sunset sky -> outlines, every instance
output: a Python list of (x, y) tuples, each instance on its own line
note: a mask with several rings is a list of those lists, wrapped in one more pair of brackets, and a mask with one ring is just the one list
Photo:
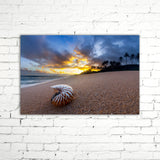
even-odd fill
[(105, 35), (107, 36), (99, 35), (94, 36), (84, 35), (77, 35), (79, 36), (74, 35), (70, 36), (71, 35), (48, 35), (44, 36), (38, 35), (30, 35), (32, 36), (25, 35), (21, 35), (21, 74), (37, 74), (41, 73), (54, 74), (79, 74), (84, 71), (88, 70), (92, 66), (100, 66), (104, 60), (115, 61), (119, 61), (119, 57), (121, 56), (123, 57), (126, 51), (130, 54), (135, 54), (139, 53), (139, 35), (123, 36), (115, 36), (111, 35), (111, 36)]

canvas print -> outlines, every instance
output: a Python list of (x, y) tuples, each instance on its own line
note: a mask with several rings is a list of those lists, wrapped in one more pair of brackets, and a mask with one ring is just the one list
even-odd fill
[(21, 66), (20, 68), (21, 72), (20, 76), (21, 94), (20, 102), (21, 108), (21, 114), (139, 114), (139, 35), (23, 35), (20, 37), (21, 41)]

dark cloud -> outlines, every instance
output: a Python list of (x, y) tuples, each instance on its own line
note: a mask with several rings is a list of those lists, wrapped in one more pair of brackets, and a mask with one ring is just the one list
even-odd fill
[(65, 50), (62, 52), (61, 53), (59, 52), (55, 49), (55, 50), (49, 47), (49, 45), (46, 40), (45, 37), (41, 36), (21, 36), (21, 53), (22, 57), (24, 57), (31, 60), (36, 62), (40, 64), (41, 65), (46, 65), (50, 64), (61, 65), (64, 63), (62, 62), (69, 60), (69, 58), (73, 55), (66, 50)]
[[(117, 61), (118, 60), (120, 56), (124, 56), (125, 52), (128, 52), (130, 54), (134, 54), (136, 55), (139, 51), (139, 36), (134, 35), (128, 36), (106, 36), (98, 35), (96, 36), (83, 36), (76, 42), (75, 46), (76, 47), (72, 49), (80, 52), (82, 57), (87, 57), (89, 60), (90, 65), (94, 64), (95, 63), (101, 63), (105, 60), (113, 60)], [(68, 66), (63, 62), (69, 61), (69, 59), (74, 55), (67, 49), (62, 51), (58, 51), (57, 47), (52, 48), (49, 44), (45, 36), (21, 36), (21, 56), (36, 62), (40, 64), (40, 66), (50, 65), (50, 68), (55, 68), (64, 67)], [(78, 58), (75, 62), (75, 63), (78, 62)]]
[[(131, 35), (133, 36), (94, 36), (94, 41), (91, 42), (93, 43), (88, 44), (85, 40), (78, 50), (85, 55), (89, 57), (92, 61), (93, 62), (101, 62), (105, 60), (113, 60), (117, 61), (121, 55), (123, 57), (126, 52), (127, 52), (130, 54), (135, 54), (139, 53), (139, 36), (135, 35)], [(100, 53), (96, 53), (99, 51), (95, 51), (94, 48), (97, 43), (101, 44), (100, 45), (100, 51), (98, 52), (103, 52), (98, 55)], [(88, 45), (85, 45), (86, 44)]]

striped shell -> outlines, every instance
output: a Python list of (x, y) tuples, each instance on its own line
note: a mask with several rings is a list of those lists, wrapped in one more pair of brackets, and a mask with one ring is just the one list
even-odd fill
[(55, 85), (50, 87), (54, 89), (54, 94), (52, 98), (51, 99), (51, 103), (56, 106), (63, 106), (71, 102), (73, 98), (73, 91), (72, 87), (68, 85), (61, 84), (59, 85)]

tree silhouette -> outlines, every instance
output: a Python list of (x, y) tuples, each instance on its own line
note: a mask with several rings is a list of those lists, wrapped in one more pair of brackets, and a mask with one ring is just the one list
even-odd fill
[(130, 55), (126, 52), (124, 56), (126, 59), (126, 65), (127, 63), (127, 59), (129, 56)]
[(115, 65), (116, 67), (116, 62), (114, 61), (110, 61), (110, 66), (114, 67)]
[(119, 57), (120, 62), (122, 63), (123, 59), (123, 57)]
[(116, 66), (118, 67), (122, 64), (120, 62), (116, 62)]
[(113, 66), (113, 61), (110, 61), (110, 66)]
[(133, 64), (133, 60), (135, 57), (135, 55), (133, 54), (131, 54), (130, 59), (132, 64)]
[(97, 65), (97, 69), (102, 69), (102, 67), (98, 66)]
[(139, 63), (139, 53), (137, 53), (136, 57), (135, 57), (138, 63)]
[(95, 69), (96, 67), (95, 66), (91, 66), (91, 69)]
[(109, 62), (107, 61), (109, 60), (107, 60), (103, 62), (102, 65), (102, 67), (103, 65), (105, 69), (107, 67)]

